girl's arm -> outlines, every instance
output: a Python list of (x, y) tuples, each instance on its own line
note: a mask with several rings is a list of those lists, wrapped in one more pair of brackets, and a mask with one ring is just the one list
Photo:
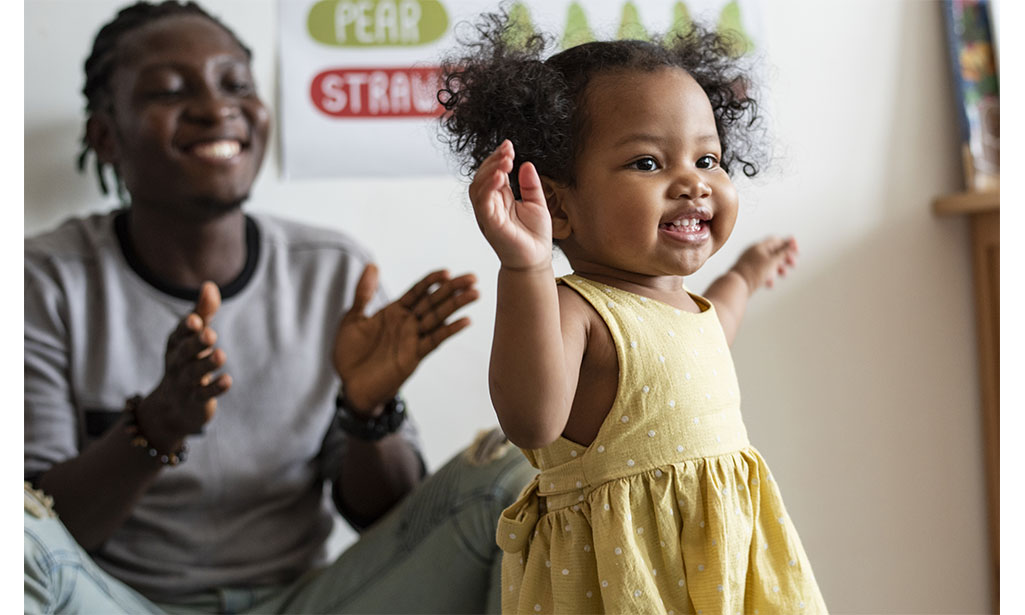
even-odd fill
[(784, 239), (772, 237), (749, 247), (729, 270), (710, 285), (705, 294), (715, 307), (728, 342), (732, 345), (744, 315), (747, 303), (752, 294), (763, 286), (772, 288), (777, 274), (782, 277), (791, 268), (796, 265), (796, 258), (798, 251), (796, 240), (792, 237)]
[(491, 397), (502, 428), (513, 443), (523, 448), (539, 448), (557, 439), (566, 425), (576, 385), (586, 337), (579, 319), (561, 312), (551, 261), (552, 241), (551, 220), (539, 178), (532, 164), (524, 163), (518, 171), (522, 200), (514, 200), (508, 177), (513, 167), (514, 150), (510, 141), (504, 141), (481, 165), (469, 189), (478, 225), (503, 264), (499, 273), (496, 319), (489, 374)]

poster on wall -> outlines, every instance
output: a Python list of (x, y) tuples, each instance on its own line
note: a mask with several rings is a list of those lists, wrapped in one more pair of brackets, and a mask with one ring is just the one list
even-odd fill
[(451, 175), (456, 171), (438, 136), (440, 65), (443, 58), (455, 52), (458, 40), (464, 40), (481, 14), (503, 8), (521, 25), (553, 36), (557, 50), (593, 40), (648, 37), (648, 33), (662, 33), (686, 28), (694, 21), (716, 28), (733, 30), (743, 51), (757, 51), (761, 43), (757, 2), (740, 0), (609, 0), (601, 2), (582, 2), (578, 0), (533, 0), (498, 3), (494, 0), (280, 0), (279, 5), (280, 76), (278, 80), (283, 176), (293, 179)]

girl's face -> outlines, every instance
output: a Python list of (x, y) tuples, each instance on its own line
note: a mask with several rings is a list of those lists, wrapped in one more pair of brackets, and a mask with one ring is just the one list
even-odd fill
[(238, 206), (247, 196), (261, 164), (269, 132), (269, 114), (257, 95), (247, 56), (231, 36), (218, 25), (199, 15), (166, 17), (125, 34), (118, 44), (115, 69), (111, 77), (112, 109), (106, 147), (97, 147), (98, 154), (117, 168), (132, 198), (133, 205), (176, 208), (177, 213), (203, 215)]
[(587, 118), (583, 147), (577, 159), (575, 187), (556, 188), (558, 207), (565, 213), (568, 236), (559, 243), (576, 271), (599, 273), (636, 281), (640, 278), (689, 275), (699, 269), (726, 241), (735, 225), (738, 198), (729, 176), (719, 165), (721, 150), (711, 104), (698, 83), (682, 69), (667, 68), (649, 72), (612, 71), (592, 78), (585, 95)]

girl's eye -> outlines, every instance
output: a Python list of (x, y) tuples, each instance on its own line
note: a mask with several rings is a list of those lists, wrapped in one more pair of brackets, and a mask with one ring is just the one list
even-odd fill
[(246, 95), (252, 90), (250, 82), (242, 81), (232, 80), (225, 83), (224, 87), (227, 92), (240, 95)]
[(716, 157), (712, 155), (705, 155), (698, 159), (697, 164), (698, 168), (705, 169), (712, 169), (718, 167), (718, 161)]
[(659, 168), (657, 161), (653, 158), (649, 157), (644, 157), (630, 163), (629, 167), (644, 171), (653, 171)]

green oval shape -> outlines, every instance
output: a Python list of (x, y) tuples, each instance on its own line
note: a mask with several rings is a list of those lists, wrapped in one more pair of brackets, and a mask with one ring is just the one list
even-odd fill
[(442, 37), (448, 29), (449, 19), (446, 11), (440, 0), (321, 0), (310, 8), (307, 20), (307, 28), (311, 37), (320, 43), (340, 47), (394, 47), (417, 46), (432, 42)]

